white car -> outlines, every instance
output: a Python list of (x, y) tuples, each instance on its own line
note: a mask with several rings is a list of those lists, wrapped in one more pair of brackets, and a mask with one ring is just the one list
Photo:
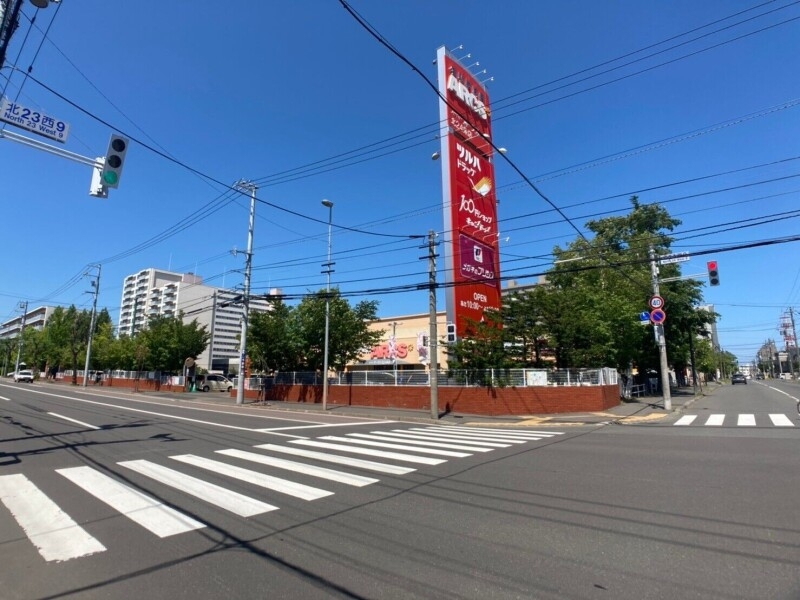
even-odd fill
[(20, 370), (14, 374), (14, 382), (25, 382), (32, 383), (34, 379), (33, 371), (29, 370)]

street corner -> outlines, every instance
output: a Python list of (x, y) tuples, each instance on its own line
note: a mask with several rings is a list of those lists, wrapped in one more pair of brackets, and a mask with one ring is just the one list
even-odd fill
[(614, 420), (618, 423), (626, 425), (629, 424), (635, 424), (657, 422), (662, 420), (669, 415), (667, 413), (652, 413), (644, 415), (632, 415), (620, 417)]
[(560, 420), (565, 417), (553, 416), (524, 416), (519, 420), (503, 422), (504, 421), (487, 422), (483, 421), (467, 422), (463, 424), (477, 428), (486, 427), (484, 428), (500, 427), (511, 428), (552, 427), (579, 426), (597, 424), (595, 422), (584, 420), (592, 417), (595, 415), (573, 415), (569, 416), (569, 420)]

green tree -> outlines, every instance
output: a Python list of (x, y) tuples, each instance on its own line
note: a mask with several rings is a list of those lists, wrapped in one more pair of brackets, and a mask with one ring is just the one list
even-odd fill
[(466, 371), (467, 380), (474, 383), (492, 384), (491, 378), (486, 372), (495, 369), (504, 370), (513, 364), (505, 348), (505, 336), (502, 327), (499, 326), (501, 317), (500, 313), (493, 311), (487, 311), (482, 322), (469, 322), (464, 336), (455, 343), (447, 346), (448, 360), (448, 366), (452, 369), (458, 371)]
[(180, 372), (187, 357), (196, 357), (207, 348), (210, 336), (206, 326), (200, 326), (195, 318), (189, 323), (183, 323), (183, 314), (174, 317), (162, 316), (152, 317), (148, 322), (147, 327), (134, 338), (135, 360), (139, 370), (143, 367), (156, 371), (169, 372)]
[(284, 303), (282, 299), (278, 298), (270, 301), (270, 310), (263, 312), (254, 312), (250, 314), (250, 326), (248, 334), (248, 354), (254, 369), (261, 372), (297, 370), (302, 364), (302, 344), (297, 326), (296, 309)]
[[(378, 301), (362, 301), (352, 307), (346, 299), (342, 298), (338, 289), (332, 289), (330, 293), (329, 346), (329, 366), (337, 370), (343, 370), (346, 365), (357, 358), (365, 349), (373, 346), (381, 340), (385, 331), (373, 331), (369, 329), (369, 324), (377, 319)], [(296, 325), (301, 345), (302, 360), (306, 368), (313, 370), (322, 369), (324, 362), (324, 343), (326, 291), (322, 290), (304, 299), (298, 306), (295, 313)]]

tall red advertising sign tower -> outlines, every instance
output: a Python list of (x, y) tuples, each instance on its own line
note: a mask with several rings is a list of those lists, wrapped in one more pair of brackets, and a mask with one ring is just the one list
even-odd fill
[(448, 101), (440, 100), (440, 127), (445, 241), (443, 245), (446, 289), (446, 305), (448, 322), (454, 324), (457, 338), (463, 337), (472, 323), (482, 322), (486, 309), (501, 309), (499, 238), (497, 219), (497, 202), (493, 163), (493, 149), (490, 143), (492, 132), (488, 90), (456, 59), (442, 46), (437, 52), (439, 94)]

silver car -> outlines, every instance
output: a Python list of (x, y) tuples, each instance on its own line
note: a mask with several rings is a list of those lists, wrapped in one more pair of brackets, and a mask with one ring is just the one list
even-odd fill
[(32, 383), (34, 379), (33, 371), (29, 370), (20, 370), (14, 374), (14, 382), (25, 382)]

